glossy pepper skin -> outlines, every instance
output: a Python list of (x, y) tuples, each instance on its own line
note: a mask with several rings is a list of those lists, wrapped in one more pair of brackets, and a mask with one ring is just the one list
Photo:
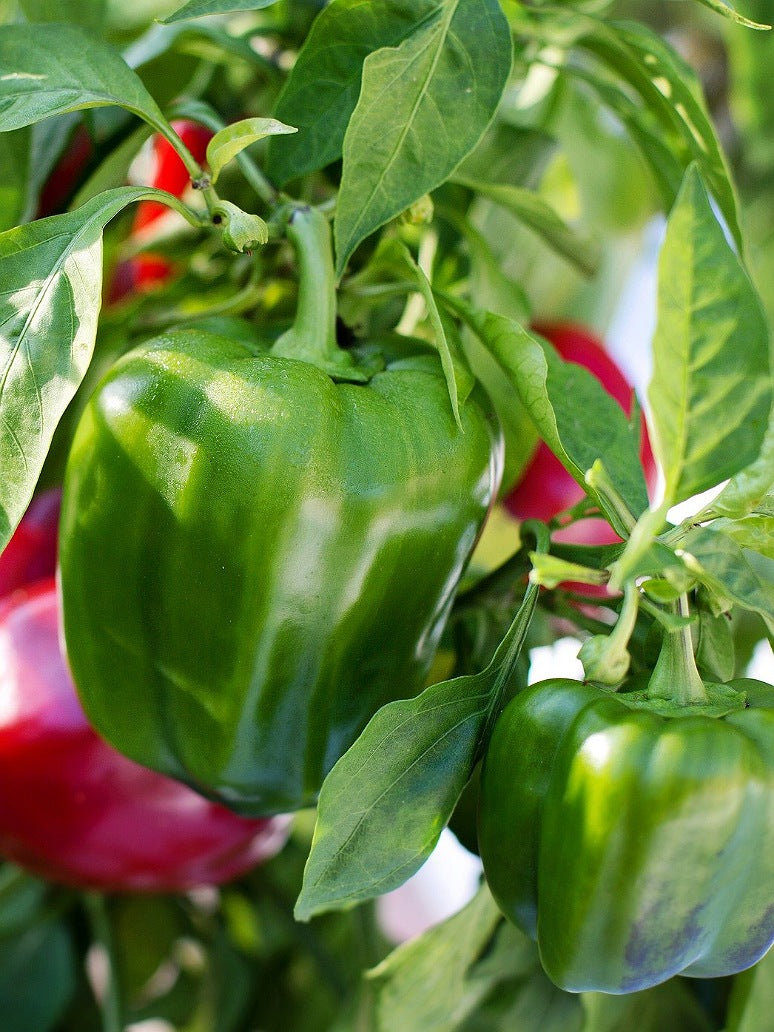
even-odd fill
[(0, 605), (0, 854), (51, 880), (74, 886), (112, 891), (174, 892), (233, 879), (275, 854), (283, 846), (287, 833), (287, 819), (247, 820), (207, 800), (184, 785), (135, 764), (100, 739), (86, 721), (59, 646), (57, 593), (53, 578), (17, 591)]
[(504, 915), (538, 941), (543, 966), (556, 985), (568, 991), (636, 992), (679, 974), (703, 977), (727, 976), (755, 964), (774, 941), (774, 687), (750, 680), (732, 683), (747, 694), (748, 707), (721, 718), (698, 715), (668, 717), (628, 705), (624, 698), (575, 681), (549, 680), (532, 686), (512, 700), (498, 719), (484, 762), (479, 813), (479, 844), (487, 881)]
[[(422, 687), (460, 577), (498, 487), (501, 464), (500, 430), (474, 395), (462, 407), (462, 431), (455, 423), (439, 358), (428, 352), (397, 357), (363, 384), (335, 380), (314, 363), (259, 350), (204, 331), (178, 331), (124, 355), (98, 387), (79, 425), (67, 471), (59, 544), (68, 658), (87, 714), (100, 733), (135, 760), (181, 780), (245, 814), (271, 814), (313, 804), (323, 778), (379, 707)], [(305, 293), (293, 332), (302, 339), (312, 313)], [(336, 308), (325, 302), (331, 333)]]

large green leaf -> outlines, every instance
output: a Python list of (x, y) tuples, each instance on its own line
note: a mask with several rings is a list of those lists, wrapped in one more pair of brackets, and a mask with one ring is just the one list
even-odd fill
[(30, 500), (57, 423), (84, 376), (92, 354), (101, 300), (102, 272), (102, 233), (106, 224), (129, 203), (148, 197), (164, 199), (170, 196), (154, 189), (125, 187), (106, 192), (71, 213), (50, 217), (0, 234), (0, 281), (4, 285), (0, 299), (0, 467), (4, 471), (0, 485), (0, 548), (4, 547)]
[(767, 324), (756, 291), (719, 225), (697, 167), (692, 165), (671, 214), (659, 262), (658, 323), (653, 344), (654, 371), (649, 393), (654, 422), (654, 446), (665, 472), (667, 503), (673, 504), (713, 486), (741, 470), (758, 456), (767, 426), (772, 401)]
[(164, 20), (165, 24), (183, 20), (197, 18), (212, 15), (233, 13), (256, 10), (268, 7), (277, 2), (277, 0), (188, 0), (190, 1)]
[(509, 630), (488, 667), (481, 674), (464, 676), (432, 685), (415, 698), (391, 703), (377, 712), (350, 750), (337, 762), (322, 787), (313, 842), (295, 912), (301, 921), (326, 910), (346, 907), (396, 888), (418, 869), (433, 850), (480, 755), (482, 738), (511, 676), (534, 611), (538, 589), (531, 585)]
[(17, 24), (0, 27), (0, 130), (11, 130), (35, 123), (47, 117), (88, 108), (116, 105), (133, 112), (167, 136), (171, 131), (157, 104), (117, 51), (93, 35), (75, 26), (58, 24), (26, 25)]
[(586, 482), (586, 473), (600, 460), (631, 516), (637, 518), (648, 506), (647, 489), (639, 457), (639, 443), (623, 411), (588, 370), (576, 364), (563, 361), (551, 345), (511, 320), (492, 313), (471, 312), (465, 313), (473, 328), (511, 380), (540, 435), (572, 476), (598, 503), (620, 535), (625, 536), (630, 528), (613, 507)]
[(280, 185), (305, 173), (318, 170), (341, 156), (345, 133), (360, 92), (363, 63), (368, 55), (379, 48), (396, 46), (437, 11), (442, 0), (333, 0), (316, 18), (293, 67), (277, 104), (276, 117), (299, 128), (297, 138), (269, 143), (268, 175)]
[(426, 20), (397, 47), (379, 49), (365, 59), (360, 96), (346, 132), (343, 148), (343, 170), (335, 223), (337, 270), (341, 275), (352, 252), (361, 241), (424, 194), (442, 184), (479, 141), (495, 113), (510, 72), (512, 54), (510, 28), (497, 0), (441, 0), (434, 15)]

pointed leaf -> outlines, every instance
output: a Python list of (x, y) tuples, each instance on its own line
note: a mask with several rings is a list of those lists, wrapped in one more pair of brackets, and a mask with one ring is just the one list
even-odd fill
[(159, 199), (169, 196), (157, 190), (125, 187), (104, 193), (76, 211), (47, 218), (0, 234), (0, 281), (4, 285), (0, 301), (0, 467), (4, 471), (0, 484), (0, 548), (4, 547), (29, 503), (57, 423), (82, 380), (92, 354), (101, 300), (102, 272), (102, 233), (105, 225), (130, 202), (147, 197)]
[(750, 464), (758, 455), (767, 425), (772, 401), (767, 324), (756, 291), (718, 223), (696, 165), (690, 168), (670, 217), (659, 261), (658, 321), (654, 341), (654, 375), (648, 391), (654, 420), (654, 446), (666, 475), (666, 500), (672, 505), (713, 486)]
[(46, 117), (88, 108), (116, 105), (131, 111), (168, 136), (171, 131), (158, 106), (141, 81), (115, 49), (95, 36), (75, 26), (58, 24), (30, 25), (16, 24), (0, 27), (0, 129), (4, 131), (30, 125)]
[(398, 887), (419, 868), (433, 850), (478, 759), (485, 730), (512, 672), (534, 611), (538, 588), (531, 585), (509, 630), (488, 667), (481, 674), (464, 676), (432, 685), (415, 698), (390, 703), (377, 712), (353, 746), (336, 764), (322, 786), (314, 837), (295, 914), (300, 921), (327, 910), (347, 907)]
[(700, 0), (698, 1), (710, 9), (736, 23), (752, 29), (763, 30), (769, 30), (772, 26), (768, 24), (760, 23), (750, 20), (735, 10), (733, 6), (725, 0)]
[(189, 2), (162, 21), (163, 24), (169, 24), (177, 21), (202, 17), (210, 15), (233, 13), (263, 9), (274, 4), (278, 0), (189, 0)]
[(210, 170), (212, 184), (216, 182), (222, 168), (248, 146), (268, 136), (285, 135), (297, 132), (296, 128), (272, 118), (256, 118), (242, 120), (227, 126), (215, 134), (208, 144), (206, 153), (207, 161)]
[(299, 127), (299, 136), (290, 140), (270, 144), (267, 171), (271, 178), (281, 186), (289, 180), (321, 168), (340, 158), (346, 129), (360, 94), (363, 62), (369, 54), (383, 47), (396, 46), (439, 9), (443, 0), (347, 0), (333, 0), (318, 15), (298, 55), (276, 107), (276, 117)]
[(637, 517), (648, 507), (647, 490), (638, 454), (639, 444), (623, 411), (588, 370), (563, 360), (549, 343), (531, 334), (513, 321), (491, 313), (475, 313), (467, 311), (472, 327), (510, 378), (541, 436), (572, 476), (597, 502), (620, 535), (625, 537), (629, 529), (586, 481), (586, 474), (600, 458), (609, 470), (609, 476), (632, 516)]
[(510, 73), (512, 54), (510, 28), (497, 0), (443, 0), (434, 16), (428, 19), (397, 47), (381, 49), (368, 56), (364, 62), (361, 93), (344, 138), (343, 169), (335, 226), (338, 274), (342, 273), (352, 252), (367, 236), (422, 196), (442, 184), (479, 141), (495, 112)]

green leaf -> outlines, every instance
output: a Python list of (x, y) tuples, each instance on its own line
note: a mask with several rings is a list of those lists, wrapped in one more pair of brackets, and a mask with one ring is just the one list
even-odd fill
[(731, 622), (725, 614), (716, 615), (704, 609), (700, 609), (693, 624), (694, 652), (698, 670), (703, 680), (711, 682), (726, 683), (733, 678), (735, 670), (735, 649)]
[(129, 203), (145, 198), (164, 199), (170, 196), (154, 189), (125, 187), (102, 194), (74, 212), (47, 218), (0, 234), (0, 280), (4, 287), (0, 302), (0, 466), (4, 472), (0, 485), (0, 547), (4, 547), (29, 503), (57, 424), (86, 372), (93, 349), (101, 300), (102, 270), (102, 233), (106, 224)]
[(48, 889), (47, 884), (9, 863), (4, 863), (0, 869), (0, 939), (23, 931), (25, 927), (29, 927), (35, 922), (45, 918)]
[(572, 476), (595, 499), (621, 537), (625, 537), (629, 529), (586, 481), (586, 473), (601, 458), (609, 467), (615, 488), (634, 517), (639, 516), (648, 506), (647, 490), (638, 454), (638, 442), (623, 411), (589, 371), (575, 364), (563, 361), (551, 345), (510, 320), (491, 313), (477, 313), (469, 310), (463, 315), (509, 376), (541, 436)]
[(719, 519), (713, 523), (712, 529), (723, 533), (738, 543), (742, 548), (749, 549), (774, 560), (774, 512), (762, 513), (757, 512), (735, 520)]
[(707, 513), (731, 517), (739, 517), (751, 512), (774, 515), (774, 412), (772, 412), (758, 457), (747, 467), (733, 477), (708, 507)]
[(211, 182), (215, 183), (222, 168), (248, 146), (268, 136), (285, 135), (297, 132), (296, 128), (272, 118), (256, 118), (242, 120), (227, 126), (215, 134), (207, 146), (206, 156), (211, 175)]
[(19, 0), (21, 9), (27, 21), (38, 23), (53, 22), (75, 24), (98, 32), (104, 24), (106, 9), (106, 0)]
[(607, 582), (607, 573), (559, 558), (553, 555), (534, 555), (532, 558), (533, 566), (529, 576), (532, 583), (551, 589), (555, 588), (564, 581), (572, 581), (586, 584), (603, 585)]
[(322, 786), (314, 837), (294, 915), (302, 921), (329, 909), (340, 909), (396, 888), (418, 869), (433, 850), (478, 759), (487, 725), (514, 668), (534, 610), (538, 588), (530, 585), (512, 625), (487, 668), (481, 674), (464, 676), (432, 685), (415, 698), (390, 703), (377, 712), (353, 746), (336, 764)]
[(747, 559), (741, 546), (729, 536), (709, 526), (696, 528), (685, 534), (679, 555), (696, 578), (715, 595), (720, 604), (726, 607), (735, 604), (743, 608), (760, 614), (770, 629), (774, 629), (774, 585), (771, 578), (764, 579)]
[(584, 1032), (689, 1032), (712, 1032), (714, 1026), (694, 995), (675, 978), (663, 984), (647, 990), (619, 996), (591, 992), (580, 994), (586, 1019), (583, 1028)]
[(30, 131), (27, 127), (6, 134), (0, 147), (0, 231), (17, 226), (25, 212), (28, 192), (28, 176), (31, 144)]
[(273, 5), (278, 0), (189, 0), (189, 2), (162, 21), (162, 24), (169, 24), (177, 21), (202, 17), (212, 15), (242, 12), (262, 9)]
[(0, 942), (0, 1011), (3, 1016), (3, 1027), (8, 1030), (33, 1030), (37, 1032), (48, 1032), (56, 1027), (76, 988), (76, 958), (70, 934), (62, 923), (36, 923), (18, 936)]
[(739, 226), (736, 197), (725, 158), (703, 98), (702, 88), (694, 70), (659, 34), (638, 23), (622, 22), (605, 23), (589, 18), (590, 30), (577, 44), (594, 54), (636, 91), (648, 112), (661, 128), (662, 134), (671, 145), (685, 169), (695, 160), (711, 190), (740, 250), (743, 244)]
[(649, 392), (654, 424), (653, 442), (666, 478), (665, 497), (671, 505), (713, 486), (751, 463), (759, 455), (772, 403), (767, 324), (756, 292), (716, 219), (698, 169), (692, 165), (670, 216), (659, 262), (658, 321), (653, 344), (654, 370)]
[(447, 323), (440, 314), (430, 282), (405, 245), (398, 245), (404, 261), (407, 275), (414, 280), (427, 306), (428, 314), (435, 336), (435, 343), (440, 356), (449, 392), (450, 399), (456, 422), (461, 428), (460, 409), (474, 387), (475, 381), (463, 358), (460, 344), (455, 340), (456, 328), (453, 324)]
[(774, 952), (770, 951), (766, 956), (753, 967), (735, 976), (732, 986), (727, 1015), (726, 1032), (760, 1032), (768, 1027), (774, 1008)]
[(384, 48), (368, 56), (364, 62), (361, 93), (344, 138), (342, 182), (337, 205), (335, 228), (338, 274), (342, 273), (352, 252), (367, 236), (422, 196), (442, 184), (479, 141), (495, 112), (511, 69), (511, 38), (509, 26), (497, 0), (441, 0), (436, 13), (396, 47)]
[(491, 200), (511, 212), (525, 225), (532, 230), (550, 247), (573, 264), (586, 276), (591, 276), (597, 271), (600, 258), (600, 244), (583, 237), (562, 220), (552, 208), (534, 191), (511, 185), (491, 183), (472, 179), (458, 174), (453, 177), (454, 181)]
[(267, 172), (274, 181), (282, 186), (289, 180), (324, 167), (340, 157), (347, 126), (358, 101), (364, 60), (372, 51), (399, 44), (438, 10), (441, 0), (339, 0), (333, 0), (318, 15), (298, 55), (276, 107), (276, 117), (299, 128), (299, 136), (281, 143), (270, 142)]
[(517, 979), (494, 987), (488, 999), (459, 1028), (459, 1032), (585, 1032), (584, 1018), (579, 995), (560, 991), (539, 968), (525, 978)]
[(139, 77), (128, 66), (116, 50), (95, 36), (73, 25), (49, 24), (29, 26), (17, 24), (0, 27), (0, 130), (6, 131), (35, 123), (46, 117), (88, 108), (116, 105), (133, 112), (166, 136), (174, 135), (155, 101), (147, 91)]
[(699, 2), (719, 14), (738, 24), (752, 29), (763, 30), (769, 30), (772, 26), (768, 24), (759, 23), (751, 20), (740, 14), (725, 0), (699, 0)]
[[(476, 1006), (491, 986), (491, 979), (470, 977), (503, 919), (487, 889), (483, 887), (469, 904), (458, 913), (419, 938), (400, 946), (368, 974), (375, 996), (375, 1032), (451, 1032)], [(529, 954), (534, 965), (534, 945)]]

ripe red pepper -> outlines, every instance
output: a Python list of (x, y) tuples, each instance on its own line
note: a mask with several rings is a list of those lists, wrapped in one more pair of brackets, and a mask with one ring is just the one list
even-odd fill
[(58, 526), (61, 503), (61, 487), (47, 489), (34, 498), (8, 544), (0, 556), (0, 598), (39, 580), (53, 576), (56, 566)]
[[(110, 293), (110, 302), (116, 302), (134, 292), (151, 288), (168, 280), (173, 272), (173, 265), (166, 257), (146, 252), (119, 263), (114, 272)], [(190, 183), (189, 173), (177, 153), (168, 141), (159, 135), (153, 138), (152, 148), (153, 154), (148, 185), (167, 191), (177, 197), (182, 197)], [(202, 163), (205, 159), (207, 146), (214, 133), (193, 121), (177, 120), (171, 123), (172, 127), (187, 147), (197, 162)], [(147, 200), (140, 202), (135, 213), (130, 236), (136, 239), (148, 233), (149, 228), (161, 218), (169, 213), (169, 208), (160, 202)]]
[[(578, 503), (584, 496), (583, 490), (564, 468), (545, 443), (541, 443), (520, 481), (505, 499), (505, 506), (516, 518), (549, 521), (560, 512)], [(586, 367), (629, 416), (632, 404), (632, 388), (599, 339), (582, 326), (567, 322), (535, 323), (533, 329), (552, 343), (564, 360)], [(578, 521), (555, 535), (556, 539), (579, 544), (608, 544), (620, 540), (606, 521), (597, 518)], [(643, 417), (640, 456), (650, 493), (656, 488), (657, 470)]]
[(80, 124), (74, 132), (71, 140), (42, 187), (38, 202), (37, 219), (64, 212), (73, 196), (89, 163), (94, 155), (94, 146), (91, 136), (84, 126)]
[(182, 891), (201, 884), (218, 884), (234, 878), (277, 853), (286, 839), (287, 818), (245, 819), (199, 795), (188, 787), (138, 765), (119, 754), (98, 737), (86, 721), (59, 646), (57, 593), (53, 578), (17, 592), (0, 604), (0, 854), (48, 879), (79, 887), (149, 892)]

